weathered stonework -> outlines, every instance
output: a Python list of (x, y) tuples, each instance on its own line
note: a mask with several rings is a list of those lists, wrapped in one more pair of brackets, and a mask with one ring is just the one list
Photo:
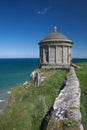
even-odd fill
[(52, 68), (70, 68), (72, 57), (72, 50), (71, 52), (72, 45), (72, 41), (68, 39), (62, 34), (57, 32), (56, 27), (54, 27), (54, 32), (50, 34), (44, 39), (39, 43), (40, 47), (40, 64), (41, 68), (49, 68), (47, 69)]
[(56, 99), (53, 106), (53, 110), (47, 126), (47, 129), (45, 130), (84, 130), (82, 125), (81, 122), (80, 104), (80, 94), (81, 94), (79, 85), (79, 81), (76, 75), (73, 66), (70, 70), (69, 75), (68, 73), (67, 80), (65, 82), (65, 86), (63, 90), (62, 89), (59, 95)]

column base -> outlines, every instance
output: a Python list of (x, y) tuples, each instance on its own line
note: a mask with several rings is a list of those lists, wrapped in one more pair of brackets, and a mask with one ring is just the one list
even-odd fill
[(54, 64), (56, 65), (52, 64), (40, 64), (40, 67), (43, 69), (70, 69), (70, 64)]

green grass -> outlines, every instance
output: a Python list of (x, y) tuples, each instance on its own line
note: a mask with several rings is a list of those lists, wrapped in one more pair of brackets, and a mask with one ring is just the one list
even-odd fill
[(24, 89), (24, 87), (17, 87), (13, 89), (9, 102), (9, 106), (0, 118), (0, 130), (39, 130), (40, 128), (41, 122), (44, 117), (51, 106), (52, 106), (55, 99), (59, 92), (62, 85), (64, 79), (65, 79), (67, 72), (65, 71), (47, 70), (48, 71), (43, 71), (43, 73), (47, 78), (39, 85), (41, 86), (35, 87), (33, 82), (30, 82), (30, 88), (27, 90)]
[[(24, 87), (17, 87), (12, 90), (12, 93), (9, 102), (9, 106), (0, 118), (0, 130), (39, 130), (40, 128), (41, 122), (44, 117), (51, 106), (52, 106), (55, 99), (59, 92), (64, 79), (67, 73), (66, 71), (59, 71), (51, 70), (48, 70), (43, 72), (43, 74), (47, 77), (44, 82), (43, 82), (39, 85), (41, 86), (35, 87), (33, 82), (30, 82), (30, 88), (27, 90), (24, 89)], [(80, 82), (81, 92), (81, 107), (82, 119), (82, 123), (84, 127), (85, 130), (87, 130), (87, 63), (78, 63), (79, 66), (81, 66), (81, 69), (76, 69), (76, 73), (78, 77)]]
[(79, 67), (80, 65), (81, 67), (80, 71), (79, 69), (76, 69), (76, 73), (78, 77), (80, 82), (81, 92), (81, 107), (82, 119), (82, 123), (84, 127), (85, 130), (87, 130), (87, 63), (78, 63)]

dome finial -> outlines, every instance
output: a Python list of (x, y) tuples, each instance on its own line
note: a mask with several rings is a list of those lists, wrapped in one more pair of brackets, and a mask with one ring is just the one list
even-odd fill
[(57, 28), (58, 27), (54, 26), (54, 32), (57, 32)]

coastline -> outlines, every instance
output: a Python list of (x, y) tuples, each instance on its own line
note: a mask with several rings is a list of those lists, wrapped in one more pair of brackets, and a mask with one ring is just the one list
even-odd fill
[[(3, 94), (1, 95), (5, 94), (3, 95), (5, 96), (0, 96), (0, 116), (8, 106), (9, 99), (12, 92), (12, 90), (13, 88), (9, 89), (10, 90), (6, 89), (8, 90), (5, 89), (5, 91), (1, 90), (0, 91), (3, 91)], [(26, 83), (27, 82), (27, 83), (31, 81), (26, 81), (24, 82), (24, 83), (18, 86), (18, 87), (22, 87), (21, 86), (23, 87)], [(13, 87), (16, 88), (17, 86)]]
[[(50, 80), (49, 82), (47, 81), (47, 84), (46, 84), (46, 81), (44, 83), (42, 83), (42, 87), (39, 87), (37, 88), (37, 87), (34, 87), (32, 88), (31, 86), (28, 90), (25, 90), (24, 87), (14, 88), (14, 91), (12, 92), (14, 94), (12, 95), (11, 99), (10, 99), (11, 103), (9, 104), (10, 106), (11, 113), (9, 113), (10, 115), (9, 117), (8, 114), (7, 115), (2, 115), (4, 117), (3, 123), (1, 127), (2, 128), (3, 125), (3, 128), (5, 128), (4, 124), (7, 124), (8, 123), (8, 125), (10, 125), (11, 128), (13, 128), (13, 126), (11, 124), (13, 124), (11, 123), (12, 121), (10, 120), (11, 119), (11, 116), (13, 117), (12, 115), (13, 115), (14, 112), (15, 112), (15, 115), (14, 115), (14, 124), (16, 124), (15, 128), (19, 124), (21, 123), (22, 120), (24, 119), (28, 119), (29, 118), (27, 126), (26, 126), (26, 120), (23, 121), (25, 123), (25, 125), (23, 125), (21, 124), (21, 125), (19, 125), (19, 127), (23, 128), (23, 127), (26, 127), (29, 128), (29, 124), (31, 128), (31, 120), (33, 124), (33, 122), (36, 122), (36, 124), (34, 124), (35, 128), (38, 127), (41, 125), (40, 123), (42, 122), (39, 122), (39, 125), (38, 122), (35, 121), (38, 120), (38, 119), (41, 115), (38, 115), (38, 114), (42, 114), (43, 112), (42, 110), (44, 110), (45, 114), (46, 114), (47, 111), (47, 108), (50, 108), (48, 103), (49, 103), (49, 100), (51, 100), (51, 98), (53, 98), (53, 95), (54, 93), (57, 92), (57, 95), (58, 95), (58, 90), (53, 93), (53, 89), (52, 88), (55, 88), (53, 87), (54, 86), (54, 84), (57, 85), (57, 88), (58, 88), (58, 84), (60, 84), (60, 82), (59, 82), (58, 78), (60, 78), (60, 80), (62, 80), (62, 77), (60, 76), (59, 75), (61, 75), (61, 72), (63, 73), (64, 71), (59, 71), (57, 76), (59, 76), (59, 77), (57, 77), (56, 81), (55, 81), (56, 75), (54, 76), (54, 82), (53, 82), (53, 77)], [(78, 69), (75, 69), (76, 72), (78, 77), (80, 78), (80, 80), (82, 82), (80, 87), (81, 87), (81, 89), (83, 89), (84, 88), (84, 90), (86, 90), (86, 87), (85, 86), (87, 86), (87, 83), (86, 82), (83, 82), (82, 78), (83, 79), (83, 77), (84, 77), (85, 81), (87, 81), (86, 78), (87, 76), (84, 76), (84, 74), (87, 75), (87, 73), (86, 73), (87, 71), (86, 71), (86, 68), (87, 68), (87, 62), (86, 63), (81, 63), (79, 64), (81, 66), (81, 69), (79, 70)], [(86, 118), (87, 116), (86, 116), (87, 114), (86, 113), (87, 113), (86, 110), (84, 109), (85, 108), (85, 105), (84, 104), (85, 102), (87, 102), (87, 100), (85, 100), (84, 96), (87, 96), (85, 94), (86, 91), (84, 91), (84, 94), (82, 90), (82, 93), (81, 94), (83, 96), (81, 97), (82, 99), (81, 100), (83, 100), (83, 101), (81, 101), (82, 110), (81, 110), (82, 111), (82, 118), (85, 118), (82, 121), (83, 122), (82, 124), (83, 124), (84, 128), (86, 128)], [(16, 122), (15, 117), (17, 116), (19, 118), (17, 119), (18, 121)], [(47, 90), (47, 95), (44, 95), (46, 93), (46, 90)], [(39, 112), (38, 111), (39, 108), (41, 108), (41, 110), (39, 110)], [(47, 76), (49, 71), (47, 71)], [(49, 83), (50, 85), (48, 85), (48, 87), (47, 87), (47, 85)], [(42, 90), (43, 90), (43, 95), (42, 95)], [(50, 87), (48, 91), (48, 87)], [(42, 109), (40, 105), (42, 105)], [(32, 113), (33, 115), (29, 114)], [(8, 119), (8, 121), (6, 120), (5, 119)], [(47, 98), (47, 95), (48, 95), (48, 98)], [(42, 101), (43, 101), (43, 104), (42, 104)], [(33, 130), (33, 128), (30, 129)], [(54, 71), (56, 73), (56, 71)], [(81, 77), (79, 77), (81, 75)], [(18, 94), (19, 96), (17, 96)], [(48, 107), (46, 105), (48, 105)], [(6, 118), (5, 116), (7, 116)], [(49, 97), (52, 96), (52, 97)], [(38, 97), (38, 98), (35, 98)], [(21, 115), (21, 116), (18, 116)], [(79, 74), (81, 74), (79, 75)], [(56, 82), (58, 82), (56, 83)], [(43, 86), (43, 85), (45, 85)], [(50, 86), (51, 85), (51, 87)], [(44, 87), (46, 87), (44, 88)], [(38, 91), (38, 90), (40, 90)], [(49, 95), (48, 94), (49, 93)], [(53, 100), (55, 100), (53, 99)], [(29, 104), (30, 103), (30, 105)], [(35, 104), (35, 103), (37, 103)], [(32, 126), (33, 127), (33, 125)], [(52, 73), (53, 74), (53, 73)], [(59, 73), (60, 73), (60, 74)], [(82, 81), (81, 80), (82, 80)], [(60, 91), (59, 91), (60, 92)], [(45, 97), (44, 97), (45, 96)], [(86, 98), (87, 99), (87, 98)], [(44, 108), (44, 109), (43, 109)], [(8, 111), (9, 111), (9, 110)], [(7, 112), (8, 113), (8, 112)], [(21, 113), (22, 112), (22, 113)], [(86, 115), (85, 115), (86, 114)], [(23, 117), (22, 117), (23, 116)], [(43, 117), (43, 116), (42, 116)], [(20, 118), (21, 117), (21, 118)], [(35, 117), (35, 118), (34, 118)], [(85, 119), (85, 120), (84, 120)], [(29, 121), (30, 121), (30, 122)], [(9, 129), (8, 130), (9, 130)]]
[[(39, 66), (39, 59), (37, 58), (30, 58), (32, 59), (28, 58), (30, 59), (26, 58), (27, 59), (23, 58), (21, 58), (15, 59), (17, 58), (12, 59), (13, 58), (9, 59), (0, 59), (0, 64), (1, 62), (0, 67), (2, 68), (0, 68), (1, 70), (1, 74), (3, 78), (3, 79), (1, 77), (1, 81), (2, 80), (7, 79), (9, 83), (3, 85), (9, 85), (5, 87), (7, 88), (4, 87), (3, 89), (3, 86), (1, 90), (0, 88), (0, 110), (2, 111), (5, 105), (6, 107), (7, 105), (7, 100), (10, 94), (12, 86), (14, 87), (13, 88), (17, 86), (22, 86), (26, 81), (27, 79), (28, 83), (30, 79), (30, 75), (33, 70)], [(19, 65), (21, 65), (23, 61), (25, 67), (27, 63), (29, 65), (29, 69), (27, 66), (27, 70), (25, 72), (18, 74), (17, 69), (18, 71)], [(87, 59), (85, 58), (73, 58), (72, 62), (75, 63), (83, 62), (87, 62)], [(11, 69), (13, 70), (10, 69), (7, 73), (5, 69), (6, 65), (5, 64), (7, 64), (7, 68), (8, 67), (12, 67), (12, 65), (16, 65), (18, 66), (15, 66)], [(17, 83), (16, 82), (15, 84), (17, 78), (18, 80), (18, 76), (19, 77), (24, 77), (18, 82), (20, 83)], [(14, 85), (13, 85), (9, 82), (15, 78), (15, 81), (14, 83), (13, 81)], [(4, 78), (4, 75), (2, 73), (3, 73), (6, 72), (6, 74), (8, 77), (6, 78)], [(2, 69), (3, 63), (2, 65), (2, 61), (4, 63), (4, 69)], [(15, 67), (15, 71), (17, 72), (13, 73), (14, 71), (13, 72), (14, 67)], [(22, 70), (20, 71), (24, 71), (23, 68), (23, 64), (22, 66)], [(11, 79), (11, 72), (13, 76)], [(7, 81), (2, 81), (5, 82)], [(10, 73), (8, 72), (10, 71)], [(21, 80), (21, 84), (20, 82)], [(9, 73), (9, 76), (8, 74)]]
[[(0, 94), (0, 116), (7, 107), (8, 103), (8, 102), (11, 92), (11, 91), (6, 90), (4, 91), (3, 92), (1, 96)], [(1, 91), (0, 90), (0, 92), (1, 92)]]
[(1, 112), (3, 108), (4, 109), (5, 105), (6, 107), (8, 96), (10, 95), (11, 89), (11, 88), (15, 88), (17, 86), (22, 86), (23, 84), (26, 80), (29, 81), (30, 79), (30, 75), (33, 70), (39, 66), (38, 63), (39, 65), (39, 59), (37, 58), (5, 58), (5, 59), (3, 58), (1, 59), (0, 60), (0, 108)]

